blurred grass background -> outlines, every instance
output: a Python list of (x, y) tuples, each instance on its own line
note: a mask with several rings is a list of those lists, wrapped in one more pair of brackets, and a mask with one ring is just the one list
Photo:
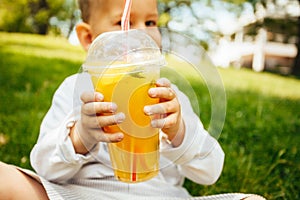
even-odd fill
[[(257, 73), (247, 69), (230, 69), (218, 69), (224, 83), (227, 99), (227, 107), (225, 125), (219, 141), (225, 152), (226, 158), (223, 172), (217, 183), (211, 186), (201, 186), (187, 180), (184, 186), (195, 196), (230, 192), (259, 193), (269, 199), (300, 199), (300, 80), (292, 77), (282, 76), (265, 72)], [(71, 46), (66, 39), (58, 37), (18, 34), (0, 33), (0, 65), (1, 69), (0, 80), (0, 161), (13, 164), (30, 169), (29, 154), (38, 136), (40, 123), (50, 105), (53, 94), (65, 77), (78, 71), (86, 53), (79, 47)], [(197, 92), (202, 121), (207, 128), (210, 118), (210, 96), (204, 84), (191, 79), (191, 84)]]

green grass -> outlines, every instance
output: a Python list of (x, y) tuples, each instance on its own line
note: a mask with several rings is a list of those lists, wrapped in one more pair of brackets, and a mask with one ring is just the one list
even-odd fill
[(0, 111), (0, 160), (5, 162), (17, 164), (17, 165), (30, 168), (29, 159), (29, 153), (37, 138), (39, 130), (39, 125), (50, 105), (53, 93), (66, 76), (77, 72), (85, 55), (81, 48), (71, 46), (65, 39), (52, 37), (45, 37), (36, 35), (14, 34), (0, 33), (0, 65), (1, 69), (0, 82), (0, 94), (1, 98)]
[[(263, 195), (269, 199), (300, 199), (300, 80), (290, 77), (267, 73), (258, 73), (245, 69), (238, 70), (232, 69), (218, 69), (225, 86), (227, 101), (226, 120), (219, 141), (225, 152), (226, 158), (223, 172), (217, 183), (211, 186), (201, 186), (186, 180), (185, 187), (194, 195), (204, 195), (229, 192), (236, 192), (255, 193)], [(84, 58), (85, 54), (80, 47), (71, 46), (65, 39), (32, 35), (0, 33), (0, 94), (1, 98), (0, 111), (0, 160), (5, 162), (14, 164), (22, 167), (31, 168), (29, 161), (29, 153), (37, 138), (41, 121), (51, 103), (52, 95), (63, 79), (69, 75), (77, 72)], [(192, 102), (193, 106), (199, 106), (201, 118), (206, 128), (210, 125), (211, 99), (203, 81), (197, 81), (190, 77), (190, 86), (197, 91), (197, 101)]]

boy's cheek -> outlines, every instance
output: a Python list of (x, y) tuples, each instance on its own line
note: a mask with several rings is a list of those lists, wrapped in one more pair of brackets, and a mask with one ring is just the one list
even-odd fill
[(147, 31), (146, 31), (152, 38), (157, 44), (160, 48), (161, 46), (161, 35), (157, 27), (152, 27), (154, 28), (147, 28)]

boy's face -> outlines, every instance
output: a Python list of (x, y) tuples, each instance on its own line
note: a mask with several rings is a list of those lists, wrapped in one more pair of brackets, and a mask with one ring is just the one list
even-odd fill
[[(90, 18), (87, 25), (85, 24), (89, 30), (90, 43), (100, 34), (105, 32), (112, 31), (121, 30), (121, 19), (123, 12), (125, 1), (123, 0), (95, 0), (90, 11)], [(144, 29), (157, 41), (158, 45), (161, 38), (157, 27), (158, 19), (157, 3), (156, 0), (133, 0), (132, 3), (130, 19), (130, 29)], [(87, 49), (81, 40), (79, 31), (81, 30), (77, 28), (77, 32), (80, 40), (83, 46)], [(85, 40), (86, 43), (86, 37)]]

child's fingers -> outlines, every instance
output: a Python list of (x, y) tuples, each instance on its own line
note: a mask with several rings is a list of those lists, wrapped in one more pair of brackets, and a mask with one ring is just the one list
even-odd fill
[(91, 103), (87, 103), (82, 106), (82, 113), (86, 115), (92, 115), (104, 113), (115, 113), (117, 109), (117, 105), (115, 103), (109, 102), (95, 102)]
[(176, 99), (171, 100), (173, 101), (166, 101), (158, 104), (146, 106), (145, 105), (144, 110), (145, 114), (150, 115), (160, 114), (161, 115), (173, 113), (178, 112), (179, 108), (179, 104), (177, 103)]
[(83, 126), (88, 128), (89, 129), (98, 129), (103, 127), (117, 124), (121, 123), (125, 120), (125, 116), (124, 113), (118, 113), (115, 115), (102, 115), (98, 116), (94, 115), (94, 116), (87, 115), (82, 118), (82, 120)]
[(103, 100), (104, 98), (102, 94), (98, 92), (85, 92), (81, 95), (81, 99), (83, 103), (96, 102), (104, 101)]
[(167, 120), (165, 119), (167, 118), (162, 118), (164, 119), (159, 119), (153, 120), (151, 121), (151, 125), (153, 128), (157, 128), (162, 129), (165, 125)]
[(156, 85), (159, 87), (170, 87), (171, 86), (171, 82), (166, 78), (161, 78), (156, 81)]
[(158, 98), (166, 100), (171, 100), (175, 98), (176, 97), (176, 93), (175, 92), (172, 88), (168, 87), (158, 87), (154, 88), (150, 88), (148, 92), (149, 96), (153, 98)]
[[(115, 133), (106, 133), (101, 129), (93, 129), (89, 131), (89, 135), (91, 136), (79, 136), (85, 147), (88, 147), (90, 146), (90, 143), (105, 142), (111, 143), (112, 142), (120, 142), (123, 138), (124, 137), (123, 133), (119, 132)], [(86, 139), (89, 138), (89, 140)], [(88, 149), (90, 148), (86, 148)]]
[(98, 141), (110, 143), (119, 142), (124, 138), (124, 134), (120, 132), (116, 133), (106, 133), (102, 132), (99, 136), (99, 137)]
[(144, 111), (146, 115), (150, 115), (155, 116), (155, 115), (159, 115), (162, 117), (159, 119), (153, 119), (151, 122), (151, 126), (155, 128), (170, 128), (176, 125), (177, 124), (178, 116), (180, 108), (178, 103), (176, 103), (176, 99), (171, 100), (173, 101), (168, 101), (154, 105), (144, 107)]
[(171, 82), (166, 78), (161, 78), (157, 80), (156, 85), (158, 87), (152, 88), (150, 88), (148, 92), (149, 96), (153, 98), (160, 98), (166, 100), (171, 100), (175, 98), (176, 97), (176, 93), (175, 92), (171, 87)]
[(97, 124), (101, 126), (99, 127), (102, 127), (118, 124), (122, 123), (125, 119), (125, 114), (123, 113), (117, 113), (116, 115), (112, 115), (100, 116), (97, 117)]
[(174, 113), (169, 115), (165, 118), (152, 120), (151, 122), (151, 126), (154, 128), (168, 129), (173, 127), (176, 126), (177, 122), (177, 115)]

